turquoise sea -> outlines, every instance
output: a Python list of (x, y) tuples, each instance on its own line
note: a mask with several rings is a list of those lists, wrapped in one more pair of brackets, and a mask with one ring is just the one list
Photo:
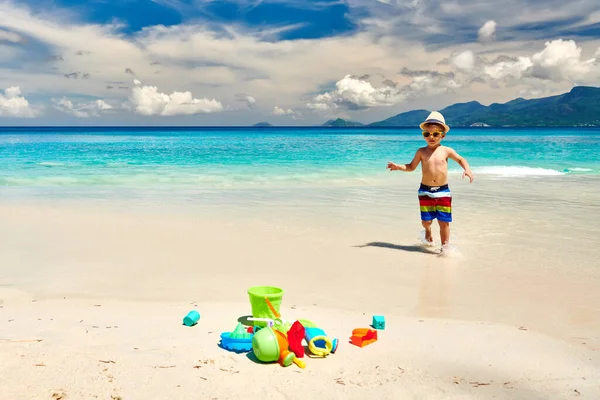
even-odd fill
[[(425, 144), (418, 129), (318, 128), (99, 128), (0, 128), (0, 188), (48, 188), (93, 189), (156, 188), (172, 190), (179, 188), (242, 188), (350, 185), (375, 185), (388, 179), (387, 162), (409, 163), (416, 150)], [(476, 175), (487, 175), (507, 179), (535, 176), (551, 179), (555, 176), (600, 175), (600, 129), (457, 129), (452, 129), (443, 144), (452, 147), (468, 160)], [(456, 163), (450, 162), (451, 173), (462, 171)]]

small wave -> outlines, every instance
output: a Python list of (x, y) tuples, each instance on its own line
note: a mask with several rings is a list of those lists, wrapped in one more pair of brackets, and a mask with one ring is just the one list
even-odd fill
[(563, 171), (566, 172), (593, 172), (593, 170), (589, 168), (582, 168), (577, 167), (573, 168), (567, 168)]
[(494, 175), (506, 177), (537, 176), (557, 176), (562, 175), (565, 173), (556, 170), (543, 168), (510, 166), (493, 166), (488, 167), (473, 168), (475, 173), (485, 175)]
[(64, 163), (56, 162), (38, 162), (37, 165), (49, 167), (64, 166), (66, 165)]

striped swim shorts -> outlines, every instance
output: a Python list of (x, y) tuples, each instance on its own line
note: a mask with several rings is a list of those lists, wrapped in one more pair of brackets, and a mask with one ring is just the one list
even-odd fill
[(447, 184), (442, 186), (429, 186), (421, 184), (418, 191), (419, 204), (420, 206), (421, 220), (426, 221), (430, 221), (436, 218), (440, 221), (445, 222), (452, 222), (451, 205), (452, 198), (450, 190)]

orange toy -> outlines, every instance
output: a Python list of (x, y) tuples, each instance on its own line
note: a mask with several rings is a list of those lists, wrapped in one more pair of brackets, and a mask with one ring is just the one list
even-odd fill
[(287, 337), (281, 331), (274, 330), (279, 346), (280, 351), (280, 355), (278, 361), (282, 366), (286, 367), (294, 363), (300, 368), (304, 369), (306, 365), (303, 361), (297, 358), (293, 352), (289, 351), (289, 343)]
[(267, 297), (265, 297), (265, 301), (266, 301), (268, 307), (275, 317), (276, 318), (280, 318), (281, 316), (276, 310), (270, 301)]
[(350, 339), (352, 344), (362, 348), (363, 347), (377, 341), (378, 338), (377, 331), (373, 329), (363, 328), (358, 328), (353, 330), (352, 335)]

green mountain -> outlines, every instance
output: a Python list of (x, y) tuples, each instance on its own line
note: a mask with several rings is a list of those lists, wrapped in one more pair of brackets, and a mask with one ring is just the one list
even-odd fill
[(329, 120), (323, 124), (323, 126), (336, 127), (356, 127), (363, 126), (363, 124), (359, 122), (351, 121), (349, 121), (339, 118), (335, 120)]
[(267, 122), (261, 122), (257, 123), (251, 126), (256, 127), (270, 127), (274, 126)]
[[(600, 126), (600, 88), (581, 86), (577, 86), (567, 93), (560, 95), (529, 100), (518, 98), (503, 104), (495, 103), (487, 107), (475, 101), (464, 103), (458, 103), (439, 110), (444, 116), (448, 125), (457, 127), (474, 126), (485, 126), (500, 127), (504, 126), (517, 127), (525, 127), (538, 126), (542, 127), (575, 126)], [(402, 113), (382, 121), (372, 123), (367, 125), (384, 127), (397, 126), (418, 126), (428, 115), (430, 111), (426, 110), (415, 110)]]

